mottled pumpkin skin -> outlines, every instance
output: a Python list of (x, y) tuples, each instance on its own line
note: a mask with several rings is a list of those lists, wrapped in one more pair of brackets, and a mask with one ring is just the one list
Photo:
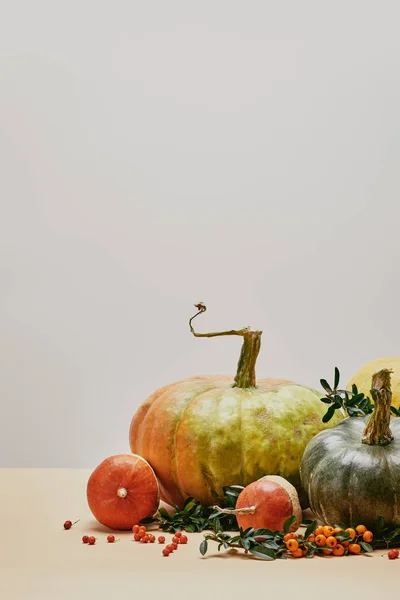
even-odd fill
[(141, 406), (132, 419), (129, 433), (131, 450), (147, 459), (155, 471), (160, 485), (161, 498), (167, 503), (181, 505), (187, 497), (193, 497), (204, 505), (215, 503), (223, 504), (223, 485), (246, 485), (266, 475), (273, 474), (282, 476), (292, 483), (301, 494), (299, 470), (302, 455), (307, 443), (316, 433), (339, 422), (343, 418), (338, 413), (326, 426), (321, 419), (327, 408), (320, 400), (320, 394), (313, 389), (284, 380), (272, 379), (258, 381), (257, 387), (244, 389), (232, 386), (234, 377), (217, 375), (192, 377), (166, 386), (154, 392)]
[(301, 482), (308, 497), (310, 508), (319, 520), (327, 524), (344, 523), (350, 526), (355, 526), (361, 523), (370, 528), (380, 515), (387, 524), (400, 525), (400, 417), (391, 417), (390, 426), (394, 439), (388, 446), (367, 445), (361, 442), (364, 430), (370, 416), (346, 418), (332, 430), (320, 432), (310, 441), (305, 450), (301, 465)]
[(391, 378), (392, 405), (400, 409), (400, 357), (390, 357), (386, 358), (380, 358), (369, 362), (362, 366), (349, 381), (346, 388), (351, 391), (352, 384), (355, 383), (359, 391), (364, 393), (366, 396), (370, 396), (371, 379), (373, 374), (384, 368), (386, 368), (393, 371)]

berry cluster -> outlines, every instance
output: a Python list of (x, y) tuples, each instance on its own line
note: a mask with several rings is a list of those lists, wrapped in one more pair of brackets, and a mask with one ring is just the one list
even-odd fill
[(145, 526), (140, 526), (137, 524), (132, 527), (132, 531), (134, 535), (134, 540), (139, 542), (146, 543), (154, 543), (156, 538), (153, 534), (148, 533)]
[(351, 527), (344, 529), (327, 525), (323, 526), (319, 526), (305, 538), (295, 533), (288, 533), (284, 535), (283, 540), (287, 549), (293, 557), (298, 558), (309, 555), (311, 550), (318, 551), (326, 555), (342, 556), (348, 554), (360, 554), (361, 550), (369, 551), (369, 545), (373, 538), (373, 533), (367, 529), (365, 525), (359, 524), (355, 529)]

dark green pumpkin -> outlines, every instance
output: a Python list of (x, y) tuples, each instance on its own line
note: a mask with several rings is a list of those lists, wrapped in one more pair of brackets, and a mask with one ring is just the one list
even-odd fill
[(300, 472), (302, 486), (308, 497), (310, 507), (317, 519), (326, 524), (344, 523), (350, 526), (361, 524), (371, 527), (381, 515), (387, 525), (400, 525), (400, 417), (390, 417), (391, 392), (390, 387), (390, 371), (383, 370), (373, 376), (371, 392), (375, 405), (373, 413), (365, 417), (350, 417), (345, 419), (332, 429), (319, 432), (308, 444), (303, 455)]

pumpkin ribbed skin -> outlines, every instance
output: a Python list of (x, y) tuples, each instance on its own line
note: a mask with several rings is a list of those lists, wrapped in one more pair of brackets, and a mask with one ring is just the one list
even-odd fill
[(321, 420), (326, 408), (320, 400), (320, 394), (313, 389), (284, 380), (270, 379), (259, 380), (256, 388), (246, 388), (232, 387), (234, 378), (222, 375), (193, 377), (168, 385), (156, 391), (141, 405), (132, 419), (129, 433), (131, 450), (145, 458), (152, 466), (159, 480), (161, 497), (165, 502), (181, 506), (187, 497), (193, 497), (202, 504), (223, 503), (223, 486), (234, 485), (246, 485), (268, 474), (280, 475), (288, 480), (301, 492), (299, 470), (301, 458), (307, 443), (316, 433), (339, 422), (343, 417), (338, 414), (325, 426)]
[(400, 357), (390, 357), (386, 358), (380, 358), (369, 362), (362, 366), (349, 381), (346, 388), (351, 392), (351, 387), (354, 382), (356, 384), (359, 392), (363, 392), (366, 396), (370, 396), (371, 378), (373, 374), (383, 368), (391, 369), (393, 372), (391, 378), (392, 401), (392, 405), (400, 409)]
[(390, 426), (394, 439), (389, 445), (385, 446), (363, 444), (361, 441), (365, 427), (370, 417), (347, 417), (332, 430), (320, 432), (310, 441), (305, 450), (301, 465), (301, 482), (308, 497), (310, 508), (318, 519), (325, 523), (345, 523), (353, 527), (361, 523), (371, 528), (381, 515), (387, 525), (400, 525), (400, 418), (394, 416), (390, 420)]

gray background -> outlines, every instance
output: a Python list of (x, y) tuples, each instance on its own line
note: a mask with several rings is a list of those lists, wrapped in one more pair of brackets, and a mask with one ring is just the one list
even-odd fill
[(188, 330), (188, 319), (194, 312), (193, 302), (204, 301), (209, 309), (196, 323), (201, 331), (250, 325), (264, 331), (257, 375), (282, 377), (318, 387), (320, 377), (331, 378), (337, 364), (344, 381), (369, 358), (398, 354), (399, 259), (400, 5), (395, 1), (201, 1), (4, 1), (0, 30), (0, 188), (2, 208), (0, 227), (0, 330), (1, 466), (89, 467), (111, 454), (128, 451), (128, 428), (135, 409), (155, 388), (190, 375), (215, 372), (234, 373), (240, 347), (240, 338), (194, 339)]

